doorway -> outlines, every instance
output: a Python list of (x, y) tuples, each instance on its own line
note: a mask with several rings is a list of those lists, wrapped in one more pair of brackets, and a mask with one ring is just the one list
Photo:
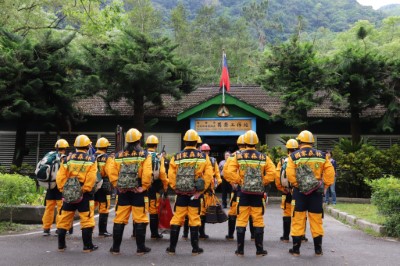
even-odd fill
[(236, 139), (237, 141), (237, 136), (201, 136), (202, 138), (203, 143), (207, 143), (210, 147), (211, 149), (210, 156), (211, 156), (216, 158), (218, 163), (222, 160), (224, 160), (224, 155), (225, 151), (233, 152), (237, 150)]

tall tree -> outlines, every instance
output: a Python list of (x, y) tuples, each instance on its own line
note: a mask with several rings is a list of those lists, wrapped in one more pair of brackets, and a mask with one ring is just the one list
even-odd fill
[(279, 96), (283, 103), (280, 116), (284, 121), (286, 125), (301, 129), (306, 129), (310, 123), (307, 112), (320, 103), (322, 99), (322, 93), (316, 93), (324, 88), (324, 72), (321, 64), (316, 56), (312, 45), (308, 43), (301, 43), (294, 37), (290, 42), (272, 47), (272, 51), (266, 54), (261, 67), (261, 73), (257, 80), (260, 85), (265, 89), (272, 92), (273, 95)]
[(109, 103), (125, 98), (133, 107), (134, 111), (134, 125), (139, 131), (144, 131), (145, 127), (144, 114), (145, 102), (151, 102), (157, 106), (162, 106), (162, 94), (169, 94), (176, 98), (180, 97), (182, 93), (188, 92), (194, 88), (194, 76), (188, 65), (177, 57), (174, 53), (176, 46), (171, 44), (169, 39), (165, 38), (158, 39), (154, 39), (146, 35), (129, 30), (125, 30), (122, 35), (99, 48), (93, 49), (89, 47), (89, 51), (96, 56), (94, 65), (103, 84), (102, 88), (107, 88), (104, 100)]
[(15, 121), (16, 125), (16, 132), (15, 151), (13, 157), (13, 164), (20, 166), (27, 151), (25, 145), (26, 133), (29, 127), (33, 122), (40, 123), (49, 129), (63, 126), (69, 130), (77, 112), (73, 106), (74, 97), (80, 92), (73, 78), (78, 63), (70, 53), (69, 46), (76, 34), (67, 35), (63, 38), (55, 37), (49, 31), (40, 42), (36, 43), (29, 38), (23, 38), (0, 30), (0, 118)]

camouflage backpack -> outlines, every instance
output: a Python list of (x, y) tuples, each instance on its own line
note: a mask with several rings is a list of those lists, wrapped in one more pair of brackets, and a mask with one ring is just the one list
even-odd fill
[(98, 163), (97, 167), (96, 178), (95, 184), (93, 188), (93, 192), (97, 192), (100, 188), (102, 188), (103, 183), (103, 179), (101, 175), (101, 169), (99, 165), (99, 159), (105, 154), (99, 154), (96, 159)]
[(139, 175), (138, 177), (139, 164), (137, 163), (125, 164), (122, 159), (122, 162), (118, 179), (117, 184), (117, 188), (123, 190), (131, 190), (136, 188), (139, 187)]
[[(62, 191), (63, 200), (67, 203), (79, 203), (83, 196), (83, 194), (79, 180), (78, 176), (72, 176), (74, 177), (69, 177), (63, 187), (63, 193)], [(84, 162), (81, 167), (78, 173), (82, 170), (86, 162)]]
[(316, 190), (321, 186), (322, 182), (316, 178), (311, 168), (308, 164), (300, 164), (296, 169), (296, 178), (298, 183), (298, 187), (300, 192), (306, 195), (310, 194)]
[(73, 177), (71, 177), (67, 179), (66, 183), (64, 185), (62, 194), (63, 198), (63, 200), (67, 203), (76, 203), (80, 201), (81, 200), (83, 195), (80, 183), (77, 176)]
[(195, 179), (195, 170), (197, 159), (194, 165), (179, 165), (176, 178), (176, 192), (179, 193), (194, 193), (196, 184)]
[(241, 188), (242, 192), (246, 194), (257, 194), (262, 195), (264, 192), (264, 188), (263, 181), (260, 164), (261, 164), (261, 160), (257, 167), (251, 167), (247, 165), (245, 172), (243, 184)]

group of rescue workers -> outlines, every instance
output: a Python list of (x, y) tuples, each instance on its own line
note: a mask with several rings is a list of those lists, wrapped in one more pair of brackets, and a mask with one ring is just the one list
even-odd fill
[[(208, 144), (203, 144), (197, 132), (191, 129), (186, 132), (183, 138), (185, 148), (173, 156), (168, 163), (166, 158), (156, 152), (159, 141), (153, 134), (146, 139), (147, 150), (141, 147), (142, 133), (132, 127), (125, 133), (125, 150), (114, 153), (107, 153), (107, 148), (112, 145), (105, 137), (99, 138), (95, 144), (96, 152), (90, 156), (91, 140), (85, 135), (79, 135), (74, 142), (75, 151), (66, 156), (66, 149), (70, 146), (66, 140), (60, 138), (55, 145), (60, 157), (60, 167), (56, 176), (56, 188), (46, 190), (46, 207), (43, 219), (44, 234), (49, 236), (54, 216), (54, 209), (57, 205), (56, 223), (58, 239), (58, 252), (66, 251), (66, 233), (72, 234), (74, 214), (78, 209), (83, 243), (83, 252), (91, 252), (99, 248), (92, 241), (93, 230), (95, 226), (94, 210), (98, 208), (99, 216), (98, 225), (99, 237), (113, 237), (113, 242), (110, 252), (115, 255), (119, 254), (125, 226), (128, 222), (131, 214), (134, 226), (132, 237), (136, 238), (137, 254), (142, 255), (151, 251), (145, 244), (146, 226), (150, 223), (151, 239), (163, 238), (158, 231), (158, 209), (160, 197), (165, 196), (169, 187), (176, 193), (174, 210), (174, 214), (170, 222), (170, 243), (166, 251), (170, 255), (175, 254), (181, 226), (184, 226), (183, 239), (188, 239), (189, 228), (193, 255), (201, 254), (204, 250), (199, 247), (199, 239), (206, 239), (210, 236), (205, 234), (205, 218), (208, 199), (222, 181), (220, 171), (216, 159), (209, 156), (210, 148)], [(323, 214), (323, 193), (334, 181), (334, 168), (324, 153), (313, 148), (314, 138), (310, 131), (302, 131), (296, 139), (290, 139), (286, 144), (288, 156), (281, 159), (276, 168), (270, 157), (256, 150), (259, 141), (256, 133), (251, 129), (237, 139), (238, 150), (227, 159), (223, 167), (222, 174), (224, 178), (232, 187), (230, 209), (228, 213), (228, 229), (227, 240), (234, 240), (234, 233), (236, 228), (237, 245), (236, 256), (243, 256), (246, 227), (250, 221), (251, 237), (255, 242), (257, 256), (264, 256), (268, 254), (263, 245), (264, 229), (265, 189), (273, 181), (282, 193), (283, 225), (283, 235), (280, 241), (289, 242), (289, 233), (292, 237), (293, 247), (288, 251), (295, 256), (299, 256), (301, 243), (307, 241), (305, 234), (307, 212), (316, 255), (322, 255), (322, 239), (324, 232), (322, 224)], [(321, 181), (322, 186), (308, 195), (298, 189), (297, 169), (303, 165), (309, 165), (316, 179)], [(63, 200), (69, 178), (75, 178), (79, 180), (82, 195), (75, 203)], [(114, 223), (112, 234), (107, 231), (107, 225), (112, 188), (117, 188)], [(94, 191), (100, 173), (102, 180), (101, 187)], [(155, 168), (154, 163), (155, 158), (160, 166)]]

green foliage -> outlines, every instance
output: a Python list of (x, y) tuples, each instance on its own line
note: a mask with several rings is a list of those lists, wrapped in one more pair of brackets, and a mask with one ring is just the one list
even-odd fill
[(383, 178), (379, 179), (368, 182), (372, 189), (372, 194), (371, 199), (372, 203), (378, 207), (379, 212), (387, 217), (386, 223), (385, 223), (388, 236), (400, 237), (400, 179), (389, 176), (391, 177)]
[(26, 163), (22, 163), (20, 167), (19, 167), (15, 165), (11, 165), (10, 169), (10, 173), (13, 174), (18, 174), (28, 176), (32, 176), (34, 175), (35, 167), (32, 166)]
[(106, 93), (103, 97), (112, 111), (111, 103), (119, 100), (123, 98), (128, 99), (128, 103), (132, 105), (134, 110), (134, 126), (143, 132), (144, 128), (144, 103), (151, 102), (158, 107), (163, 107), (162, 94), (169, 94), (176, 98), (180, 98), (183, 93), (187, 93), (193, 89), (195, 80), (194, 75), (187, 62), (180, 59), (174, 52), (177, 46), (172, 44), (168, 38), (153, 39), (147, 35), (130, 30), (126, 30), (106, 44), (100, 47), (96, 46), (87, 46), (88, 54), (88, 60), (92, 61), (92, 65), (102, 83), (102, 88), (107, 88)]
[(287, 152), (279, 146), (273, 147), (270, 149), (269, 150), (268, 145), (264, 144), (265, 145), (261, 145), (256, 149), (259, 151), (263, 153), (268, 155), (274, 163), (276, 165), (282, 157), (286, 157), (287, 156)]
[(351, 139), (347, 138), (340, 138), (338, 144), (337, 144), (339, 149), (343, 151), (343, 152), (347, 154), (353, 152), (355, 152), (361, 149), (363, 144), (367, 144), (367, 140), (366, 142), (362, 137), (359, 143), (353, 143)]
[(13, 210), (16, 205), (26, 204), (31, 205), (36, 204), (40, 201), (43, 201), (43, 189), (37, 191), (35, 181), (26, 176), (22, 176), (17, 174), (0, 174), (0, 207), (9, 206), (10, 208), (10, 221), (12, 224), (12, 214)]
[(265, 89), (272, 92), (274, 95), (279, 96), (283, 103), (283, 105), (280, 116), (286, 125), (301, 129), (306, 129), (309, 125), (309, 120), (307, 112), (319, 104), (322, 100), (322, 95), (318, 97), (316, 91), (324, 89), (324, 72), (321, 65), (316, 56), (312, 45), (308, 43), (301, 43), (294, 37), (290, 42), (273, 47), (271, 53), (266, 53), (263, 64), (260, 69), (261, 74), (257, 79), (258, 83)]
[(336, 145), (333, 151), (334, 157), (340, 169), (337, 178), (337, 186), (342, 188), (347, 196), (364, 197), (368, 197), (370, 193), (369, 188), (365, 183), (365, 180), (373, 180), (382, 177), (384, 173), (383, 167), (382, 167), (387, 158), (384, 152), (379, 150), (372, 146), (364, 143), (359, 150), (350, 152), (342, 150), (339, 145)]

